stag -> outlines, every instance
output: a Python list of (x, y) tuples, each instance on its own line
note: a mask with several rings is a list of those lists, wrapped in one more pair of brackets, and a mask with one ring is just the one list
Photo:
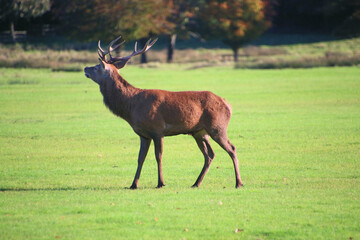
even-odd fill
[(223, 148), (230, 156), (234, 165), (236, 181), (236, 189), (243, 185), (240, 176), (235, 146), (229, 141), (227, 134), (227, 128), (231, 115), (231, 106), (222, 98), (208, 91), (191, 91), (173, 92), (155, 89), (143, 89), (137, 88), (128, 83), (118, 72), (134, 56), (145, 53), (154, 45), (157, 39), (153, 41), (149, 40), (141, 50), (137, 50), (137, 42), (135, 45), (133, 53), (125, 57), (113, 57), (110, 53), (122, 45), (124, 41), (118, 43), (121, 38), (121, 36), (111, 42), (106, 50), (101, 47), (100, 40), (98, 43), (98, 51), (100, 64), (92, 67), (86, 67), (84, 70), (86, 77), (91, 79), (99, 85), (103, 98), (104, 104), (116, 115), (122, 118), (129, 123), (133, 130), (140, 138), (140, 149), (138, 157), (138, 165), (131, 189), (137, 189), (142, 167), (152, 140), (154, 142), (155, 154), (158, 170), (158, 182), (157, 189), (165, 186), (163, 177), (162, 166), (163, 140), (165, 136), (171, 136), (181, 134), (187, 134), (192, 135), (204, 157), (205, 162), (200, 174), (192, 187), (199, 187), (215, 156), (214, 152), (209, 141), (209, 136)]

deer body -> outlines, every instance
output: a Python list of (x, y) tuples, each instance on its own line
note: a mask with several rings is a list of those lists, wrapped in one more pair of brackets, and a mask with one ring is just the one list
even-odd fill
[(138, 166), (133, 183), (130, 188), (134, 189), (138, 187), (138, 183), (143, 163), (147, 154), (152, 139), (155, 146), (155, 154), (158, 166), (158, 187), (164, 186), (162, 167), (163, 137), (181, 134), (191, 134), (195, 139), (197, 144), (204, 156), (205, 160), (204, 166), (200, 174), (193, 187), (198, 187), (209, 168), (212, 161), (215, 155), (209, 143), (209, 135), (229, 154), (233, 161), (234, 165), (236, 181), (236, 187), (242, 186), (238, 165), (238, 161), (235, 148), (228, 139), (226, 134), (227, 128), (231, 115), (231, 107), (224, 99), (208, 91), (195, 91), (173, 92), (155, 89), (140, 89), (133, 86), (120, 76), (118, 72), (119, 65), (124, 66), (123, 61), (117, 64), (106, 61), (103, 58), (98, 66), (84, 68), (85, 75), (99, 84), (101, 92), (103, 96), (105, 105), (116, 115), (126, 120), (140, 138), (140, 148), (138, 160)]

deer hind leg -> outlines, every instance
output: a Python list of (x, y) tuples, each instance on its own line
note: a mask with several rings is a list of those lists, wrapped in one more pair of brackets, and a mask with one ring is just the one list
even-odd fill
[(209, 142), (209, 136), (204, 133), (199, 132), (199, 133), (194, 134), (193, 136), (195, 139), (199, 148), (200, 149), (204, 156), (204, 160), (205, 160), (203, 168), (199, 176), (196, 181), (192, 187), (199, 187), (205, 175), (208, 171), (213, 159), (214, 159), (215, 155), (211, 146)]
[(148, 139), (140, 136), (141, 143), (140, 145), (140, 149), (138, 159), (138, 165), (136, 173), (132, 184), (130, 188), (131, 189), (135, 189), (138, 187), (138, 183), (140, 176), (141, 170), (147, 154), (151, 141), (151, 139)]
[(161, 187), (165, 186), (163, 178), (162, 166), (162, 162), (163, 144), (163, 137), (158, 137), (153, 139), (155, 148), (155, 156), (157, 161), (158, 171), (158, 183), (157, 188), (161, 188)]
[(212, 132), (211, 131), (210, 135), (214, 141), (215, 141), (228, 153), (231, 158), (233, 162), (235, 172), (236, 184), (236, 188), (240, 188), (243, 184), (241, 180), (241, 178), (239, 170), (239, 165), (237, 157), (236, 150), (235, 146), (231, 143), (227, 136), (226, 131), (220, 130), (216, 130)]

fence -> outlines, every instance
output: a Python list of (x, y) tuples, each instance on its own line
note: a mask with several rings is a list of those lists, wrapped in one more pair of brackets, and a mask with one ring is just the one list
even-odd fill
[[(12, 43), (14, 42), (10, 33), (10, 31), (3, 31), (5, 32), (0, 32), (0, 42), (3, 43)], [(22, 42), (26, 41), (27, 37), (27, 31), (15, 31), (14, 34), (15, 38), (15, 42)]]

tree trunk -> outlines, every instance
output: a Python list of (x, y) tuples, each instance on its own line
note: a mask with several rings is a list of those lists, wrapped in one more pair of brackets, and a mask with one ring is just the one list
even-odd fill
[[(144, 54), (141, 54), (141, 58), (140, 63), (142, 64), (147, 63), (147, 60), (146, 53), (142, 53)], [(148, 39), (146, 38), (142, 38), (140, 39), (141, 49), (145, 46), (145, 45)]]
[(233, 51), (234, 62), (238, 62), (238, 48), (234, 48), (232, 49)]
[(167, 61), (168, 63), (172, 63), (173, 62), (173, 58), (175, 47), (176, 39), (177, 35), (176, 34), (172, 34), (167, 36), (168, 44)]
[(10, 23), (10, 35), (13, 43), (17, 42), (16, 41), (16, 38), (14, 25), (14, 21), (11, 20)]

